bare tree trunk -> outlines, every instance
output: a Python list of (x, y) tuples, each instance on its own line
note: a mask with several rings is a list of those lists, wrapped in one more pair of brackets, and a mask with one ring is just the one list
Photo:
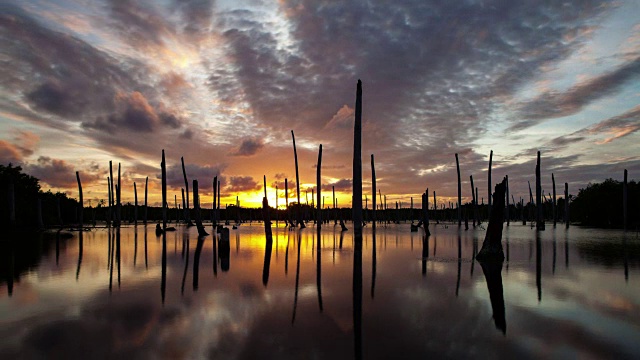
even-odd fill
[(541, 184), (540, 151), (538, 151), (537, 154), (536, 177), (536, 224), (537, 230), (544, 230), (545, 226), (543, 216), (543, 210), (542, 195)]
[[(321, 229), (322, 219), (322, 215), (321, 210), (322, 212), (321, 191), (321, 174), (322, 152), (322, 144), (319, 145), (319, 150), (317, 166), (317, 175), (316, 173), (317, 187), (317, 227), (319, 231)], [(317, 241), (322, 241), (319, 237)]]
[(374, 154), (371, 154), (371, 160), (372, 182), (372, 218), (373, 226), (375, 229), (376, 223), (376, 177), (374, 159)]
[(193, 194), (194, 214), (195, 220), (199, 236), (200, 237), (209, 235), (205, 230), (202, 222), (200, 209), (200, 205), (198, 189), (198, 180), (194, 178), (193, 183)]
[(167, 214), (167, 210), (166, 206), (167, 202), (167, 194), (166, 190), (167, 184), (166, 174), (166, 170), (165, 153), (163, 148), (162, 153), (161, 171), (162, 181), (162, 206), (163, 226), (162, 228), (164, 233), (166, 233)]
[(553, 197), (553, 225), (555, 229), (557, 222), (557, 213), (558, 213), (557, 209), (556, 190), (556, 186), (554, 174), (552, 172), (552, 177)]
[(306, 227), (302, 219), (302, 212), (300, 200), (300, 184), (299, 177), (298, 162), (297, 151), (295, 142), (295, 138), (293, 130), (291, 130), (294, 152), (295, 167), (296, 175), (296, 181), (297, 203), (297, 225), (299, 225), (301, 229)]
[(354, 143), (353, 172), (352, 216), (354, 225), (354, 233), (357, 239), (362, 233), (362, 172), (361, 149), (362, 116), (362, 84), (360, 80), (358, 80), (357, 87), (355, 109)]
[(570, 222), (570, 218), (569, 209), (570, 209), (569, 202), (569, 196), (568, 183), (565, 183), (565, 215), (564, 213), (565, 219), (565, 225), (568, 230)]
[(628, 215), (627, 211), (628, 203), (628, 184), (627, 186), (628, 174), (627, 169), (624, 169), (623, 193), (623, 227), (625, 231), (627, 230), (628, 222)]
[(476, 225), (477, 207), (477, 200), (475, 196), (474, 188), (474, 184), (472, 175), (470, 175), (470, 182), (472, 197), (472, 204), (474, 208), (473, 211), (472, 222), (474, 229)]
[(115, 201), (116, 196), (115, 191), (115, 187), (113, 173), (112, 161), (111, 160), (109, 161), (110, 183), (111, 198), (110, 207), (110, 214), (111, 222), (112, 220), (114, 226), (117, 226), (116, 216)]
[(144, 224), (147, 224), (148, 218), (148, 177), (146, 177), (145, 182), (145, 207), (144, 220)]
[(111, 225), (112, 217), (112, 202), (113, 194), (111, 188), (111, 178), (107, 176), (108, 184), (108, 200), (107, 217), (106, 222), (108, 227), (112, 226)]
[(135, 181), (134, 183), (134, 221), (134, 225), (137, 226), (138, 216), (138, 206), (137, 189)]
[(504, 261), (504, 255), (501, 242), (504, 218), (506, 183), (506, 177), (501, 183), (496, 185), (493, 195), (493, 201), (494, 207), (490, 218), (482, 248), (475, 258), (479, 261)]
[(121, 209), (121, 165), (122, 164), (118, 163), (118, 180), (116, 192), (116, 198), (117, 202), (116, 206), (117, 212), (116, 217), (117, 215), (117, 226), (120, 227), (122, 218)]
[(489, 218), (491, 217), (492, 205), (492, 191), (491, 193), (492, 185), (491, 177), (492, 165), (492, 160), (493, 152), (491, 149), (490, 154), (489, 164), (488, 171), (488, 210)]
[[(78, 185), (79, 193), (79, 213), (80, 231), (82, 231), (83, 225), (83, 195), (81, 182), (80, 178), (79, 173), (80, 172), (76, 171), (76, 176)], [(41, 216), (40, 217), (40, 221), (42, 221)]]
[(186, 200), (184, 208), (185, 214), (185, 220), (187, 223), (191, 223), (190, 215), (189, 210), (190, 210), (189, 199), (189, 186), (186, 173), (183, 156), (182, 158), (181, 156), (181, 163), (184, 180), (186, 193)]
[(462, 220), (461, 213), (461, 181), (460, 170), (458, 154), (457, 153), (455, 154), (457, 170), (458, 190), (458, 205), (457, 209), (458, 221), (458, 227), (461, 227)]
[(505, 176), (506, 182), (506, 214), (505, 214), (507, 225), (508, 227), (510, 224), (509, 205), (509, 188), (508, 175)]

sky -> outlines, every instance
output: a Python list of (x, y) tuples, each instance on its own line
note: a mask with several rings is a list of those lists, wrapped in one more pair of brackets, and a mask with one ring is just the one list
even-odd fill
[(279, 186), (279, 207), (284, 206), (284, 179), (296, 184), (291, 129), (295, 132), (300, 168), (302, 203), (315, 186), (318, 146), (323, 144), (322, 180), (326, 206), (331, 205), (331, 189), (335, 186), (340, 206), (350, 206), (356, 80), (363, 81), (363, 190), (371, 201), (370, 155), (374, 153), (377, 185), (392, 207), (396, 201), (407, 207), (412, 196), (417, 207), (424, 190), (436, 191), (439, 206), (457, 197), (456, 152), (460, 160), (463, 202), (471, 200), (470, 174), (482, 200), (487, 203), (489, 154), (493, 149), (492, 178), (494, 185), (507, 174), (514, 199), (528, 198), (528, 182), (535, 182), (536, 151), (541, 151), (543, 193), (552, 193), (551, 173), (555, 178), (559, 195), (567, 182), (573, 195), (589, 183), (612, 178), (621, 180), (626, 168), (630, 179), (640, 179), (640, 1), (415, 1), (371, 2), (356, 1), (164, 0), (160, 1), (90, 0), (2, 1), (0, 8), (0, 164), (19, 164), (28, 173), (41, 179), (42, 187), (77, 197), (75, 170), (81, 173), (86, 206), (107, 198), (109, 161), (122, 166), (123, 202), (133, 201), (133, 182), (140, 195), (148, 176), (150, 204), (160, 205), (160, 162), (162, 149), (166, 150), (170, 199), (184, 186), (179, 158), (184, 157), (188, 179), (199, 179), (202, 206), (210, 206), (213, 176), (221, 178), (223, 203), (234, 203), (237, 195), (244, 206), (259, 206), (266, 175), (270, 205), (275, 205), (275, 186)]

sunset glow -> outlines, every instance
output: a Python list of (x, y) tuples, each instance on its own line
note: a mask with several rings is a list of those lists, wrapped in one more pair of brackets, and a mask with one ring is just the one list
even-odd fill
[(44, 189), (61, 190), (76, 198), (75, 170), (82, 174), (85, 206), (107, 198), (108, 161), (123, 165), (123, 203), (133, 202), (133, 182), (140, 188), (149, 176), (149, 204), (160, 205), (160, 155), (163, 148), (167, 153), (169, 198), (179, 197), (183, 182), (179, 157), (185, 158), (189, 180), (199, 179), (203, 207), (211, 207), (213, 176), (221, 178), (222, 206), (240, 201), (242, 206), (259, 208), (263, 194), (262, 177), (267, 176), (269, 204), (274, 207), (277, 184), (280, 208), (284, 207), (284, 179), (288, 178), (290, 202), (296, 199), (291, 129), (295, 132), (300, 166), (302, 204), (314, 188), (318, 145), (323, 144), (322, 175), (326, 207), (332, 207), (331, 187), (335, 185), (339, 206), (351, 207), (351, 171), (355, 91), (357, 78), (363, 81), (363, 192), (371, 199), (369, 155), (375, 154), (379, 188), (393, 207), (397, 201), (407, 208), (412, 196), (416, 207), (424, 190), (437, 191), (439, 206), (456, 198), (455, 152), (460, 155), (464, 201), (470, 201), (469, 175), (473, 175), (481, 197), (487, 199), (488, 154), (493, 149), (493, 180), (509, 174), (514, 197), (528, 197), (527, 183), (534, 175), (536, 151), (541, 150), (545, 193), (550, 189), (552, 171), (559, 183), (570, 182), (572, 191), (609, 177), (619, 178), (625, 168), (634, 179), (640, 171), (640, 41), (640, 1), (585, 1), (551, 4), (536, 2), (498, 3), (469, 2), (464, 4), (405, 1), (364, 5), (358, 2), (286, 1), (147, 1), (6, 1), (0, 5), (1, 90), (0, 111), (0, 163), (20, 164), (26, 172), (40, 179)]

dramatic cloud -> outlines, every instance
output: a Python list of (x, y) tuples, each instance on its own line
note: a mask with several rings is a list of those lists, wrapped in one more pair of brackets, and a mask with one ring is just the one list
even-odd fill
[[(219, 165), (215, 166), (209, 165), (202, 166), (190, 163), (185, 163), (185, 171), (186, 173), (190, 191), (191, 190), (194, 179), (198, 180), (201, 189), (212, 187), (213, 177), (218, 176), (218, 180), (220, 180), (223, 186), (225, 183), (225, 178), (221, 176), (226, 166), (224, 165)], [(184, 188), (184, 177), (182, 171), (181, 163), (174, 165), (168, 165), (167, 170), (167, 185), (177, 189)]]
[[(0, 142), (0, 158), (34, 164), (42, 156), (69, 162), (83, 148), (83, 164), (108, 159), (125, 162), (138, 170), (130, 176), (157, 176), (160, 152), (164, 148), (170, 165), (182, 156), (188, 158), (188, 177), (208, 182), (223, 170), (226, 176), (242, 179), (293, 173), (290, 130), (295, 130), (302, 187), (313, 186), (318, 144), (323, 144), (323, 178), (350, 179), (356, 79), (363, 79), (363, 171), (369, 172), (369, 154), (375, 154), (378, 185), (382, 192), (400, 198), (418, 197), (428, 186), (444, 198), (456, 195), (455, 153), (460, 154), (464, 180), (472, 173), (482, 188), (489, 149), (495, 149), (495, 167), (523, 164), (540, 147), (566, 166), (627, 160), (637, 151), (637, 110), (611, 116), (634, 107), (640, 61), (636, 52), (637, 26), (620, 15), (635, 9), (634, 3), (590, 0), (565, 3), (531, 2), (431, 2), (402, 0), (391, 3), (310, 1), (230, 2), (172, 0), (163, 2), (100, 0), (79, 8), (68, 1), (33, 4), (27, 1), (9, 0), (0, 15), (0, 46), (3, 50), (1, 72), (0, 125), (4, 131), (27, 131), (41, 137), (40, 143), (28, 146), (6, 135)], [(548, 122), (542, 132), (528, 133), (522, 131), (545, 120), (574, 114), (572, 129)], [(175, 190), (183, 186), (181, 168), (171, 165), (170, 184)], [(256, 189), (249, 179), (235, 188)], [(576, 182), (587, 178), (576, 172)], [(284, 179), (274, 177), (280, 189)], [(607, 41), (620, 46), (606, 47)]]
[(336, 191), (349, 192), (351, 192), (352, 188), (352, 180), (350, 179), (341, 179), (336, 182), (328, 184), (324, 184), (322, 187), (323, 191), (331, 191), (335, 188)]
[(261, 185), (250, 176), (231, 176), (229, 180), (229, 185), (226, 190), (229, 192), (248, 192), (258, 190), (260, 191)]
[(537, 124), (542, 120), (553, 118), (562, 117), (574, 114), (583, 109), (583, 107), (601, 98), (617, 91), (625, 84), (637, 78), (640, 78), (640, 58), (636, 58), (611, 72), (582, 82), (577, 84), (565, 92), (548, 91), (540, 95), (536, 98), (521, 105), (517, 115), (526, 119), (512, 125), (509, 129), (514, 131), (521, 130)]
[(40, 137), (33, 133), (25, 131), (16, 131), (12, 143), (4, 140), (0, 140), (0, 163), (4, 164), (11, 163), (21, 163), (25, 157), (27, 157), (33, 154), (37, 145), (40, 141)]
[(242, 142), (237, 151), (234, 152), (233, 155), (240, 156), (248, 156), (255, 155), (264, 145), (262, 141), (258, 139), (246, 139), (242, 141)]

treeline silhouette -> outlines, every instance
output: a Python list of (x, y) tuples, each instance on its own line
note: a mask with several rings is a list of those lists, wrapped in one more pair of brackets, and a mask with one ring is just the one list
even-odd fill
[[(610, 178), (601, 183), (589, 184), (585, 189), (580, 189), (576, 197), (571, 200), (570, 207), (571, 220), (585, 226), (589, 226), (607, 228), (623, 228), (623, 183)], [(640, 187), (638, 183), (632, 180), (627, 185), (628, 213), (629, 229), (633, 229), (637, 228), (640, 221)]]
[(0, 205), (0, 223), (5, 229), (9, 224), (9, 187), (12, 183), (15, 202), (15, 216), (16, 222), (15, 226), (19, 228), (30, 228), (38, 225), (37, 207), (39, 198), (41, 202), (41, 211), (44, 224), (53, 225), (51, 224), (60, 225), (60, 220), (65, 224), (73, 223), (77, 221), (78, 201), (69, 197), (64, 193), (58, 192), (53, 194), (51, 191), (43, 192), (38, 179), (23, 172), (21, 166), (13, 166), (10, 162), (7, 166), (0, 164)]

